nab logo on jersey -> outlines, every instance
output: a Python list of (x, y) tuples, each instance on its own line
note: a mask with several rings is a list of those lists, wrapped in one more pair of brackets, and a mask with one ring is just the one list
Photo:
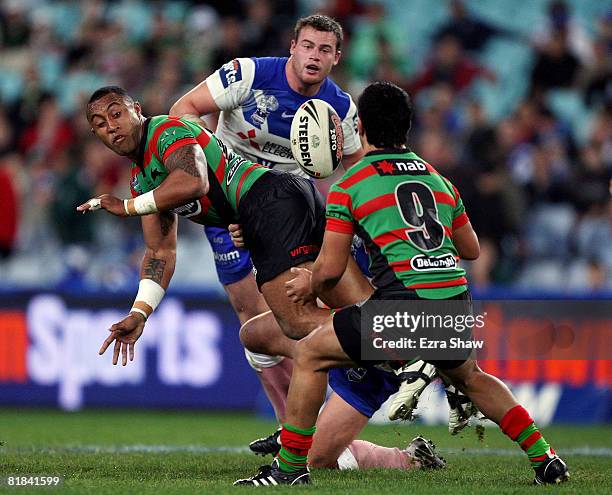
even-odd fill
[(220, 70), (219, 68), (219, 73), (222, 84), (225, 89), (230, 85), (241, 80), (242, 80), (242, 75), (240, 63), (235, 59), (223, 65)]
[(384, 160), (373, 162), (372, 163), (379, 175), (383, 176), (390, 175), (428, 175), (429, 173), (426, 165), (420, 161), (414, 160), (401, 161), (396, 159), (391, 159), (387, 160)]

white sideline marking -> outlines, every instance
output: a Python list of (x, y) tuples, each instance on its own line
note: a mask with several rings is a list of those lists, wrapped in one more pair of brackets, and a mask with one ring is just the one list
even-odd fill
[[(36, 447), (0, 448), (0, 452), (44, 453), (48, 454), (59, 453), (97, 453), (108, 454), (151, 453), (155, 454), (172, 453), (219, 454), (242, 454), (247, 453), (252, 454), (248, 447), (238, 447), (222, 446), (214, 447), (203, 445), (147, 445), (136, 444), (128, 445), (107, 446), (103, 445), (72, 445), (52, 447)], [(517, 447), (516, 449), (494, 448), (442, 448), (436, 449), (442, 454), (462, 454), (480, 456), (521, 456), (525, 454)], [(584, 446), (575, 448), (559, 449), (558, 453), (562, 456), (583, 456), (612, 457), (612, 448), (606, 447), (594, 447)]]
[(246, 446), (236, 447), (223, 446), (213, 447), (202, 445), (149, 445), (136, 444), (132, 445), (71, 445), (52, 447), (27, 447), (12, 449), (12, 451), (38, 453), (97, 453), (110, 454), (133, 453), (193, 453), (200, 454), (221, 453), (234, 454), (251, 453), (250, 449)]
[[(464, 454), (480, 456), (525, 456), (524, 452), (517, 447), (516, 449), (492, 448), (483, 448), (479, 449), (471, 448), (462, 449), (458, 448), (439, 448), (440, 453), (445, 454)], [(559, 448), (555, 452), (563, 457), (568, 456), (585, 456), (612, 457), (612, 448), (604, 447), (591, 447), (586, 446), (582, 447), (563, 449)]]

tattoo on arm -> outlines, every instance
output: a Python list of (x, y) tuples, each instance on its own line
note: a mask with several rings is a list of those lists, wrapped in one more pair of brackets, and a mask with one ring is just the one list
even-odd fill
[(171, 171), (178, 168), (195, 177), (200, 177), (206, 174), (206, 158), (202, 149), (199, 145), (185, 145), (173, 152), (166, 160), (164, 164), (170, 173)]
[(151, 258), (147, 262), (143, 270), (144, 278), (148, 278), (161, 285), (161, 283), (166, 263), (166, 261), (161, 259)]
[(171, 213), (165, 213), (160, 215), (160, 224), (161, 232), (164, 237), (168, 236), (168, 235), (174, 224), (175, 220), (175, 214)]

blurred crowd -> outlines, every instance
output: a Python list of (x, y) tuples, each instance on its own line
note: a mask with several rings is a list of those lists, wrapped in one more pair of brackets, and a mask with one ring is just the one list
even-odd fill
[[(595, 0), (565, 1), (498, 0), (429, 2), (422, 0), (294, 0), (245, 0), (233, 2), (110, 0), (4, 0), (0, 2), (0, 278), (9, 286), (124, 289), (137, 283), (142, 243), (137, 219), (119, 220), (106, 215), (76, 215), (75, 206), (98, 193), (111, 192), (127, 198), (130, 166), (94, 140), (84, 115), (84, 102), (95, 89), (106, 84), (119, 84), (140, 100), (147, 115), (165, 114), (178, 97), (232, 57), (287, 55), (296, 17), (317, 11), (333, 15), (344, 25), (346, 40), (341, 61), (331, 76), (355, 97), (370, 80), (388, 79), (408, 89), (415, 103), (415, 119), (408, 144), (458, 186), (481, 242), (482, 257), (468, 266), (472, 282), (481, 287), (495, 286), (562, 291), (612, 290), (612, 205), (609, 197), (612, 162), (612, 5)], [(182, 221), (175, 286), (187, 288), (215, 284), (214, 268), (200, 228)], [(323, 193), (330, 181), (319, 183)]]

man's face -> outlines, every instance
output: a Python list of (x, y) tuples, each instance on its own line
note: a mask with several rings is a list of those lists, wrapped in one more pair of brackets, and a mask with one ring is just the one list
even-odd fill
[(94, 133), (109, 149), (121, 156), (127, 156), (137, 153), (140, 140), (141, 118), (141, 108), (139, 103), (134, 103), (120, 95), (109, 93), (88, 106), (87, 117)]
[(337, 42), (335, 34), (331, 32), (319, 31), (309, 26), (305, 26), (300, 32), (297, 40), (292, 40), (290, 51), (293, 69), (300, 80), (307, 85), (317, 84), (323, 81), (329, 74), (333, 66), (338, 63), (340, 56), (340, 51), (336, 50)]

